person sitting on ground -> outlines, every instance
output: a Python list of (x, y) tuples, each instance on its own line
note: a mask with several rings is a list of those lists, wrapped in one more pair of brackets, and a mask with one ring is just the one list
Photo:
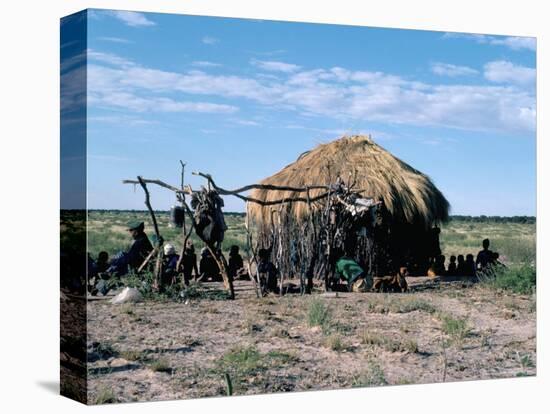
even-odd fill
[(270, 260), (271, 249), (261, 248), (258, 253), (259, 260), (258, 267), (258, 272), (260, 277), (262, 288), (264, 294), (271, 292), (275, 293), (279, 293), (278, 280), (278, 270), (274, 264)]
[(105, 251), (100, 251), (98, 255), (97, 262), (96, 260), (97, 272), (100, 273), (104, 272), (108, 269), (109, 265), (109, 256), (107, 252)]
[(455, 276), (457, 273), (457, 264), (456, 262), (457, 258), (455, 255), (451, 255), (450, 258), (450, 262), (447, 269), (447, 275), (451, 276)]
[(228, 266), (229, 268), (229, 276), (234, 279), (247, 273), (244, 268), (244, 263), (242, 257), (239, 252), (239, 246), (233, 244), (230, 249)]
[(490, 243), (490, 239), (484, 239), (482, 243), (483, 250), (479, 251), (477, 255), (475, 265), (476, 265), (476, 269), (483, 270), (488, 266), (493, 263), (493, 252), (489, 249)]
[(506, 268), (507, 266), (499, 260), (500, 255), (499, 254), (498, 252), (493, 252), (492, 263), (493, 267), (498, 268)]
[(428, 271), (428, 275), (433, 277), (434, 276), (443, 276), (446, 274), (445, 267), (445, 256), (443, 255), (438, 255), (435, 259), (435, 260), (430, 267)]
[(142, 264), (149, 254), (154, 249), (144, 230), (144, 222), (133, 221), (129, 223), (127, 228), (133, 240), (132, 244), (127, 253), (127, 262), (130, 270), (137, 270)]
[(192, 241), (188, 239), (187, 243), (182, 260), (184, 284), (188, 286), (191, 279), (194, 271), (195, 277), (196, 279), (200, 274), (197, 268), (197, 255), (196, 257), (194, 246)]
[(359, 291), (364, 291), (372, 289), (372, 278), (367, 278), (363, 268), (350, 256), (345, 254), (336, 261), (335, 272), (335, 276), (342, 280), (346, 281), (347, 285), (347, 289), (350, 293), (352, 290)]
[(457, 256), (457, 264), (456, 275), (458, 275), (463, 276), (461, 275), (466, 275), (467, 273), (466, 265), (464, 255), (461, 254)]
[(215, 281), (219, 281), (221, 277), (219, 268), (217, 263), (207, 247), (204, 247), (201, 251), (201, 257), (199, 265), (200, 279), (198, 280), (204, 281), (209, 280)]
[(466, 255), (465, 268), (465, 276), (475, 276), (476, 274), (476, 263), (474, 262), (474, 258), (472, 254), (468, 254)]
[(170, 286), (176, 283), (177, 271), (177, 264), (179, 260), (179, 256), (176, 252), (175, 247), (169, 243), (165, 243), (163, 247), (164, 256), (163, 257), (162, 275), (161, 286)]

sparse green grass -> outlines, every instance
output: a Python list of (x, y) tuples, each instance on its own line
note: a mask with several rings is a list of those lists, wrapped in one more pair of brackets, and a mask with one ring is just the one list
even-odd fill
[(456, 318), (451, 315), (447, 314), (440, 314), (439, 316), (442, 324), (441, 328), (444, 333), (450, 337), (451, 341), (460, 346), (471, 330), (468, 323), (467, 319), (463, 318)]
[(418, 344), (415, 340), (411, 339), (407, 339), (403, 341), (397, 340), (384, 335), (373, 332), (366, 330), (361, 335), (361, 343), (365, 345), (376, 346), (381, 348), (389, 352), (407, 352), (414, 353), (418, 352)]
[(374, 361), (370, 361), (367, 368), (362, 372), (354, 377), (352, 383), (352, 387), (368, 387), (386, 385), (387, 383), (384, 372), (380, 365)]
[[(88, 212), (88, 248), (94, 258), (103, 250), (108, 252), (110, 256), (127, 247), (131, 241), (128, 234), (125, 230), (125, 225), (132, 220), (144, 221), (146, 234), (152, 235), (153, 228), (149, 213), (145, 211), (101, 211), (95, 210)], [(227, 253), (232, 244), (238, 245), (243, 253), (246, 245), (246, 234), (243, 215), (225, 214), (225, 220), (228, 228), (226, 232), (222, 250)], [(176, 249), (180, 250), (183, 239), (181, 229), (169, 227), (169, 212), (164, 211), (155, 212), (160, 232), (166, 241), (175, 245)], [(198, 250), (203, 247), (201, 242), (194, 233), (191, 238)]]
[(140, 361), (144, 359), (145, 357), (142, 352), (134, 350), (126, 350), (120, 352), (120, 357), (129, 361)]
[(166, 358), (162, 357), (159, 358), (149, 362), (147, 364), (152, 371), (157, 372), (161, 372), (170, 373), (172, 372), (172, 368), (169, 363), (169, 362)]
[(493, 271), (488, 273), (483, 279), (483, 283), (493, 288), (508, 290), (520, 294), (529, 294), (534, 292), (536, 288), (536, 270), (534, 266), (530, 265), (523, 265), (506, 268), (498, 268)]
[(307, 313), (307, 317), (308, 325), (312, 327), (318, 326), (322, 328), (327, 326), (330, 322), (332, 317), (329, 307), (325, 304), (323, 300), (318, 298), (315, 298), (310, 302)]
[(442, 252), (448, 259), (450, 255), (469, 254), (476, 255), (481, 248), (481, 241), (488, 237), (491, 241), (491, 250), (499, 252), (502, 261), (510, 265), (530, 264), (534, 261), (536, 248), (536, 223), (491, 222), (472, 222), (452, 220), (443, 226), (440, 239), (442, 247)]
[(408, 313), (418, 311), (429, 313), (433, 313), (436, 311), (435, 307), (428, 302), (422, 299), (411, 297), (402, 297), (391, 294), (387, 294), (382, 296), (376, 296), (369, 298), (367, 306), (368, 312), (385, 314), (388, 313)]
[(324, 343), (325, 346), (330, 349), (337, 352), (340, 352), (346, 349), (346, 348), (340, 335), (336, 334), (333, 334), (326, 337)]
[(521, 354), (518, 352), (516, 352), (516, 357), (522, 368), (524, 370), (528, 368), (533, 368), (535, 365), (530, 355), (528, 354)]
[(223, 355), (221, 359), (218, 362), (218, 367), (222, 372), (233, 371), (242, 376), (251, 375), (258, 371), (262, 370), (266, 368), (265, 362), (263, 360), (262, 355), (254, 346), (250, 346), (246, 347), (237, 347), (232, 349)]
[(116, 403), (118, 401), (117, 400), (111, 388), (105, 387), (101, 387), (97, 392), (93, 400), (94, 405), (99, 405)]

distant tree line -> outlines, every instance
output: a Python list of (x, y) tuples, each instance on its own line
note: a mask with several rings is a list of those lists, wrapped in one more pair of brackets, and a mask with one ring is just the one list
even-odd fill
[[(492, 216), (482, 215), (478, 216), (464, 215), (450, 215), (450, 221), (480, 223), (508, 223), (531, 224), (536, 224), (536, 216)], [(90, 212), (119, 213), (144, 213), (148, 214), (148, 210), (120, 210), (116, 209), (102, 210), (89, 209)], [(224, 214), (228, 216), (244, 217), (247, 214), (243, 212), (225, 212)], [(168, 210), (158, 210), (155, 212), (162, 214), (168, 214)]]
[(462, 222), (485, 223), (508, 223), (531, 224), (536, 224), (536, 217), (532, 216), (490, 216), (482, 215), (478, 216), (462, 215), (453, 215), (450, 217), (450, 221)]

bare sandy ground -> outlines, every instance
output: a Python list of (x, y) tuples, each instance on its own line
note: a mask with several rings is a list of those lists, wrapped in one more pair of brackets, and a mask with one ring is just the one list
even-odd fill
[[(235, 301), (199, 298), (181, 302), (148, 302), (131, 305), (112, 305), (103, 299), (88, 302), (88, 361), (89, 397), (91, 403), (178, 399), (227, 395), (226, 373), (229, 378), (235, 395), (402, 384), (410, 384), (488, 379), (536, 375), (536, 318), (534, 297), (508, 294), (477, 286), (464, 287), (460, 284), (420, 284), (407, 294), (357, 293), (341, 293), (336, 297), (287, 295), (256, 298), (249, 282), (237, 281)], [(324, 306), (329, 310), (321, 326), (316, 326), (310, 315)], [(209, 292), (220, 287), (216, 284), (205, 284)]]

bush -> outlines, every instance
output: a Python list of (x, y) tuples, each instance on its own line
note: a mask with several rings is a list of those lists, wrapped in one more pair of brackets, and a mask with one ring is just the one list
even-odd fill
[(485, 283), (498, 289), (505, 289), (520, 294), (530, 294), (534, 292), (536, 288), (536, 269), (532, 266), (524, 265), (519, 267), (506, 268), (498, 269), (486, 278)]

